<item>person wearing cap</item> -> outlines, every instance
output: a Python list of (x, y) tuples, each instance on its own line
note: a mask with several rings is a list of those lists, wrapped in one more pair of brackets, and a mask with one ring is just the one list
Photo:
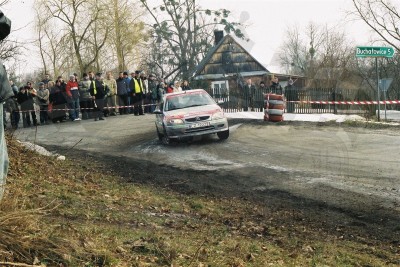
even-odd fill
[(142, 80), (139, 75), (140, 75), (140, 71), (135, 71), (135, 73), (134, 77), (130, 82), (129, 87), (131, 88), (132, 92), (133, 99), (134, 109), (133, 111), (135, 116), (142, 115), (144, 115), (142, 104), (143, 96), (143, 87)]
[(264, 81), (261, 81), (259, 85), (259, 89), (264, 93), (265, 93), (267, 89)]
[(105, 104), (105, 98), (109, 91), (108, 87), (107, 86), (104, 82), (102, 78), (102, 73), (96, 73), (95, 80), (91, 83), (90, 88), (90, 93), (94, 102), (94, 106), (96, 110), (94, 112), (94, 120), (96, 121), (100, 120), (104, 120), (104, 115), (103, 111)]
[(120, 72), (119, 75), (118, 79), (116, 81), (117, 86), (118, 106), (119, 106), (118, 111), (120, 115), (127, 114), (128, 114), (128, 110), (127, 106), (129, 105), (128, 102), (128, 96), (129, 84), (124, 76), (128, 76), (126, 72)]
[(76, 80), (75, 75), (69, 75), (69, 80), (66, 85), (66, 90), (67, 98), (69, 106), (70, 111), (69, 109), (70, 120), (75, 121), (79, 121), (81, 120), (79, 116), (80, 106), (80, 101), (79, 97), (80, 97), (79, 89), (79, 85), (77, 81)]
[(45, 87), (45, 83), (43, 82), (39, 82), (39, 88), (37, 92), (37, 99), (39, 100), (40, 114), (40, 123), (43, 124), (48, 124), (49, 118), (48, 114), (49, 96), (50, 94), (48, 89), (46, 88)]

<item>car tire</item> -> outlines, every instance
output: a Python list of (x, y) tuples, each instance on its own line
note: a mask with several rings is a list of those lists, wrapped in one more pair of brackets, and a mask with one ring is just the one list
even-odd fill
[(164, 128), (164, 132), (162, 136), (161, 140), (163, 144), (169, 146), (167, 145), (171, 145), (173, 143), (174, 139), (171, 139), (166, 132)]
[(228, 139), (229, 135), (229, 128), (228, 130), (222, 131), (217, 133), (217, 135), (220, 140), (224, 140)]
[(161, 138), (162, 143), (165, 145), (170, 145), (171, 143), (171, 141), (167, 134), (164, 133)]

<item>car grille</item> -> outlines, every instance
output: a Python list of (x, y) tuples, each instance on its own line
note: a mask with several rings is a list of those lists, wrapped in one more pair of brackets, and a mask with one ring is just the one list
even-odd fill
[(186, 128), (185, 133), (191, 133), (204, 131), (211, 130), (212, 130), (216, 127), (212, 126), (207, 126), (203, 127), (189, 129), (187, 129)]
[(184, 120), (187, 122), (197, 122), (206, 120), (210, 119), (210, 116), (199, 116), (195, 117), (187, 118)]

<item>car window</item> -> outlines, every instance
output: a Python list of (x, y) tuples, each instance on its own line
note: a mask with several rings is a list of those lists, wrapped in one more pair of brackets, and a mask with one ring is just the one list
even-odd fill
[(216, 103), (214, 101), (208, 94), (204, 93), (192, 93), (188, 94), (183, 94), (174, 96), (167, 98), (166, 103), (166, 111), (168, 111), (185, 108), (198, 106), (211, 105)]

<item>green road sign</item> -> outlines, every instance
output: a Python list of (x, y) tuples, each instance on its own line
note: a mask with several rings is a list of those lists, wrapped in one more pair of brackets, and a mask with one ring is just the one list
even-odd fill
[(356, 57), (385, 57), (392, 58), (394, 55), (395, 50), (391, 47), (356, 47)]

